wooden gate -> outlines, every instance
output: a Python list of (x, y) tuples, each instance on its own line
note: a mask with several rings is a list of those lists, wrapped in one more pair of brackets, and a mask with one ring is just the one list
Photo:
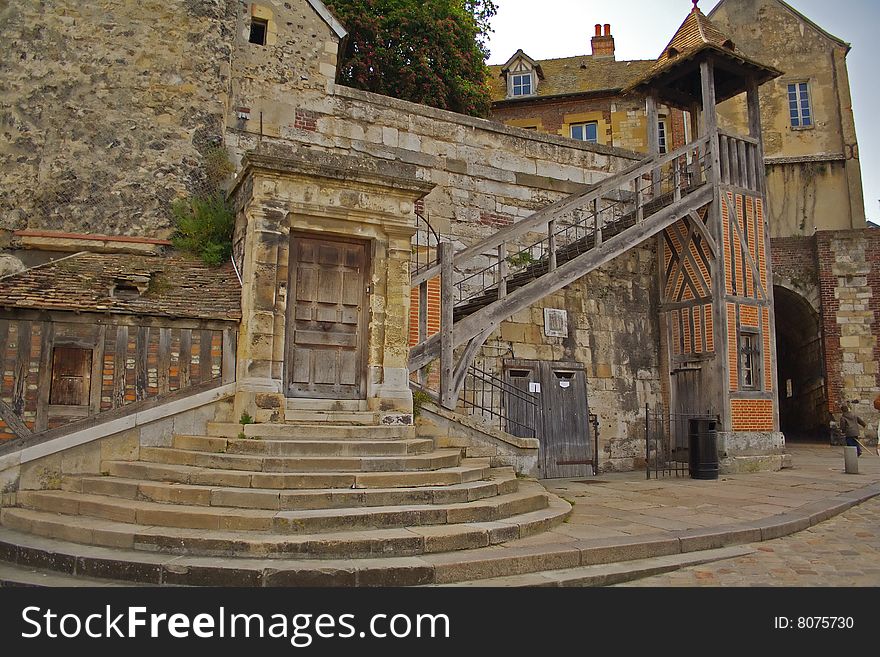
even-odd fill
[[(505, 380), (512, 385), (538, 395), (539, 401), (536, 426), (540, 443), (539, 460), (542, 478), (575, 477), (585, 477), (593, 474), (594, 459), (591, 441), (585, 372), (582, 363), (570, 362), (507, 360), (505, 364)], [(508, 413), (516, 414), (515, 408), (509, 406)]]
[(290, 290), (286, 367), (288, 396), (331, 399), (365, 399), (366, 308), (367, 303), (365, 282), (368, 270), (367, 244), (362, 242), (294, 235), (291, 243)]

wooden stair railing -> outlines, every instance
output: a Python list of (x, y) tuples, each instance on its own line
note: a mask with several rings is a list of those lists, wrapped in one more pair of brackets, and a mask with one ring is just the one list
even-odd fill
[[(413, 274), (412, 285), (416, 287), (439, 275), (441, 279), (441, 332), (421, 341), (410, 350), (409, 370), (414, 373), (440, 357), (441, 405), (453, 409), (466, 372), (476, 353), (503, 320), (574, 281), (711, 202), (714, 197), (709, 156), (712, 140), (708, 135), (668, 154), (653, 156), (587, 190), (561, 200), (453, 255), (451, 243), (440, 244), (437, 264)], [(464, 344), (456, 362), (453, 351)]]

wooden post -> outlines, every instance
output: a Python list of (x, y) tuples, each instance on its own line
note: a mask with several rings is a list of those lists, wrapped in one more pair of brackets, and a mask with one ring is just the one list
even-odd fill
[[(424, 342), (427, 338), (428, 306), (428, 280), (420, 282), (419, 289), (419, 306), (418, 329), (417, 343)], [(418, 371), (418, 381), (423, 386), (427, 385), (427, 374), (424, 367)]]
[(508, 263), (506, 259), (506, 243), (502, 243), (497, 248), (498, 268), (497, 297), (499, 300), (505, 298), (507, 295), (507, 285)]
[(729, 397), (729, 366), (727, 350), (727, 324), (724, 249), (724, 239), (722, 223), (720, 195), (721, 173), (717, 119), (714, 67), (711, 61), (705, 60), (700, 63), (703, 113), (703, 125), (709, 138), (708, 149), (707, 176), (714, 189), (714, 199), (710, 211), (709, 228), (718, 246), (718, 252), (715, 256), (712, 277), (713, 312), (714, 338), (716, 347), (715, 370), (715, 388), (711, 397), (718, 409), (721, 422), (721, 430), (726, 431), (731, 428)]
[(599, 203), (599, 199), (597, 198), (592, 201), (592, 210), (594, 217), (594, 248), (601, 246), (603, 241), (602, 230), (602, 223), (600, 219)]
[[(48, 429), (50, 394), (52, 379), (54, 325), (50, 322), (41, 322), (40, 362), (38, 378), (37, 405), (34, 427), (34, 432), (38, 433)], [(25, 336), (19, 335), (19, 339), (31, 340), (30, 332)]]
[[(646, 99), (647, 130), (648, 150), (650, 155), (658, 155), (660, 151), (659, 136), (659, 116), (656, 98), (653, 94), (649, 94)], [(660, 191), (660, 173), (659, 169), (654, 169), (651, 173), (653, 198), (658, 198)]]
[[(766, 186), (763, 144), (758, 84), (754, 78), (750, 78), (747, 87), (747, 104), (750, 136), (758, 142), (755, 148), (755, 187), (764, 207), (764, 224), (757, 229), (764, 231), (765, 261), (769, 269), (772, 260), (770, 232), (767, 219)], [(769, 275), (766, 293), (768, 297), (766, 302), (770, 309), (769, 315), (771, 338), (770, 343), (771, 381), (773, 385), (774, 419), (774, 429), (780, 429), (779, 407), (779, 394), (777, 372), (778, 367), (777, 360), (774, 289)]]
[(749, 136), (757, 140), (755, 159), (755, 168), (756, 190), (762, 193), (765, 189), (764, 156), (763, 150), (762, 129), (760, 110), (759, 91), (757, 81), (753, 78), (748, 81), (747, 92), (747, 105), (749, 124)]
[(441, 265), (441, 313), (440, 330), (441, 336), (440, 371), (440, 387), (441, 405), (450, 410), (455, 410), (457, 400), (455, 394), (454, 375), (453, 312), (454, 308), (453, 265), (452, 245), (447, 242), (438, 245), (439, 256)]
[[(237, 332), (233, 329), (223, 329), (222, 359), (222, 364), (221, 369), (222, 383), (226, 384), (234, 382), (235, 378), (236, 350), (236, 340)], [(168, 356), (170, 365), (170, 334), (169, 336)]]
[(556, 242), (556, 224), (555, 220), (548, 221), (548, 238), (549, 260), (549, 271), (554, 271), (557, 267)]

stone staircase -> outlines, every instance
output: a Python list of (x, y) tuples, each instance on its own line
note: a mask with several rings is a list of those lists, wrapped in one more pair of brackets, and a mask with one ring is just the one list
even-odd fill
[[(18, 507), (4, 508), (0, 514), (0, 553), (9, 555), (24, 534), (49, 540), (52, 554), (67, 554), (78, 563), (95, 556), (93, 549), (111, 549), (98, 554), (116, 564), (113, 572), (137, 572), (158, 557), (229, 558), (230, 564), (270, 559), (275, 570), (285, 571), (295, 559), (297, 573), (318, 573), (340, 567), (338, 560), (369, 560), (371, 573), (383, 571), (373, 560), (385, 557), (399, 558), (480, 549), (533, 535), (564, 521), (571, 506), (546, 492), (537, 482), (518, 479), (511, 467), (492, 468), (487, 458), (463, 458), (461, 449), (436, 449), (433, 440), (415, 437), (415, 427), (366, 424), (370, 413), (354, 408), (304, 408), (291, 405), (286, 423), (246, 425), (243, 438), (238, 424), (209, 423), (207, 436), (175, 435), (169, 447), (140, 447), (139, 461), (102, 461), (100, 476), (67, 477), (59, 490), (19, 491)], [(201, 583), (181, 576), (177, 583)]]

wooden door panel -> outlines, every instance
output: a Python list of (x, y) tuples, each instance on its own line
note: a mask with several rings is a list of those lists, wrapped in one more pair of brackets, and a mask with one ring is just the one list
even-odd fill
[(350, 242), (294, 236), (291, 251), (291, 285), (296, 291), (294, 307), (289, 310), (288, 345), (288, 394), (295, 397), (336, 398), (340, 399), (363, 398), (365, 391), (365, 323), (366, 313), (365, 284), (367, 273), (367, 252), (365, 243)]
[(581, 369), (569, 368), (545, 361), (542, 365), (542, 391), (544, 395), (544, 436), (546, 447), (544, 454), (544, 477), (578, 477), (592, 474), (592, 455), (589, 432), (589, 413), (587, 403), (585, 372)]
[(53, 349), (50, 394), (50, 405), (61, 405), (80, 406), (89, 404), (92, 362), (92, 350), (81, 348), (58, 346)]

